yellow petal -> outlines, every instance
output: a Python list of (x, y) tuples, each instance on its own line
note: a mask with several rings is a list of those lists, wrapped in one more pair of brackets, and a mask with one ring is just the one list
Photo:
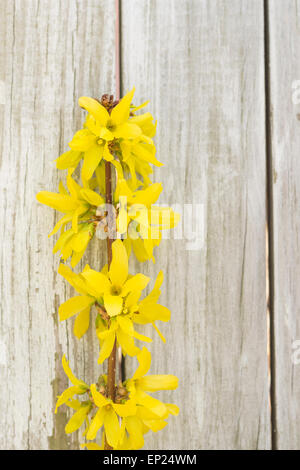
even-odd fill
[(118, 105), (114, 107), (111, 113), (111, 119), (114, 125), (118, 125), (127, 121), (129, 117), (130, 111), (130, 106), (135, 90), (135, 88), (134, 88), (124, 96), (118, 104)]
[(96, 413), (90, 424), (86, 437), (87, 439), (91, 440), (95, 439), (99, 429), (103, 426), (104, 420), (104, 416), (105, 410), (101, 407)]
[[(122, 202), (124, 198), (122, 195), (120, 198), (120, 204), (119, 211), (116, 222), (117, 224), (117, 228), (118, 234), (123, 235), (121, 234), (126, 234), (128, 228), (128, 224), (130, 220), (128, 216), (127, 208), (123, 206), (123, 202)], [(126, 251), (127, 253), (127, 248)]]
[(124, 404), (117, 404), (113, 403), (112, 405), (117, 414), (121, 417), (124, 417), (134, 415), (136, 412), (136, 407), (135, 403), (131, 400), (129, 400)]
[(84, 382), (76, 378), (70, 368), (69, 363), (66, 359), (65, 355), (63, 355), (62, 362), (63, 368), (65, 373), (73, 385), (83, 387), (81, 388), (86, 389), (89, 387)]
[(68, 192), (64, 185), (62, 181), (60, 181), (59, 184), (59, 193), (63, 194), (68, 195)]
[(124, 239), (123, 243), (126, 249), (127, 254), (128, 258), (129, 259), (131, 252), (131, 240), (129, 238), (125, 238), (127, 239)]
[(71, 399), (67, 401), (66, 404), (69, 408), (71, 408), (75, 410), (78, 410), (81, 406), (81, 402), (77, 399)]
[[(106, 141), (112, 141), (114, 139), (114, 135), (111, 131), (104, 127), (102, 127), (100, 131), (99, 136), (100, 138)], [(107, 155), (103, 154), (103, 157), (106, 158), (106, 156)]]
[(113, 348), (115, 340), (115, 336), (116, 336), (114, 331), (112, 331), (112, 333), (105, 338), (101, 347), (100, 354), (99, 353), (98, 363), (102, 364), (104, 360), (108, 358)]
[[(158, 419), (157, 415), (152, 412), (148, 409), (143, 406), (138, 406), (137, 409), (137, 415), (142, 421), (149, 420), (153, 420)], [(167, 415), (166, 416), (167, 418)]]
[(135, 292), (131, 292), (126, 298), (125, 303), (125, 307), (128, 309), (130, 309), (134, 307), (138, 303), (141, 293), (140, 291), (133, 291)]
[(84, 281), (79, 275), (75, 273), (66, 265), (61, 263), (58, 269), (58, 273), (64, 277), (77, 291), (78, 293), (82, 294), (86, 294), (88, 293), (85, 282)]
[(107, 111), (99, 102), (92, 98), (88, 97), (83, 97), (79, 98), (79, 106), (80, 106), (88, 111), (102, 126), (106, 126), (106, 124), (109, 118), (109, 115)]
[(90, 307), (88, 307), (88, 308), (80, 312), (76, 318), (74, 324), (74, 335), (79, 339), (85, 334), (89, 327), (90, 315)]
[(71, 265), (73, 269), (77, 264), (78, 264), (85, 252), (85, 249), (79, 252), (76, 252), (74, 251), (71, 258)]
[(168, 410), (169, 413), (176, 416), (178, 415), (180, 410), (178, 406), (174, 404), (166, 404), (166, 406)]
[(123, 162), (126, 162), (127, 164), (127, 160), (130, 158), (131, 154), (132, 145), (131, 141), (122, 140), (120, 143), (120, 147), (122, 154)]
[(78, 203), (71, 198), (70, 196), (51, 192), (45, 191), (40, 191), (36, 196), (37, 200), (41, 203), (47, 205), (52, 208), (61, 212), (67, 212), (75, 210), (77, 207)]
[(132, 149), (132, 153), (137, 157), (142, 159), (143, 160), (156, 166), (160, 167), (164, 165), (156, 159), (155, 154), (155, 146), (153, 145), (149, 145), (145, 143), (140, 142), (135, 145)]
[(72, 433), (73, 432), (80, 428), (81, 425), (83, 424), (90, 409), (90, 405), (84, 405), (77, 411), (74, 414), (69, 421), (65, 427), (65, 430), (66, 434)]
[(100, 408), (106, 406), (109, 402), (106, 397), (99, 392), (98, 392), (95, 384), (92, 384), (90, 388), (94, 401), (97, 407)]
[(96, 192), (91, 190), (92, 189), (83, 189), (80, 191), (81, 197), (83, 197), (90, 205), (97, 206), (101, 205), (105, 203), (104, 199), (97, 193)]
[(72, 139), (69, 143), (70, 148), (75, 151), (85, 152), (86, 151), (92, 146), (93, 146), (97, 139), (97, 137), (91, 133), (88, 129), (82, 129), (75, 133), (75, 134)]
[(117, 173), (118, 180), (119, 179), (123, 179), (124, 177), (122, 166), (118, 160), (112, 160), (111, 163), (115, 166)]
[(108, 410), (105, 410), (104, 419), (104, 425), (106, 438), (109, 445), (114, 448), (118, 445), (118, 443), (120, 436), (120, 428), (118, 419), (115, 411), (112, 408)]
[(103, 160), (99, 163), (101, 164), (96, 168), (95, 172), (96, 174), (96, 178), (98, 185), (100, 193), (105, 194), (105, 163)]
[(126, 162), (127, 166), (128, 165), (131, 177), (132, 185), (135, 189), (137, 186), (137, 177), (135, 169), (135, 163), (133, 158), (131, 157), (130, 156)]
[(170, 320), (171, 313), (169, 309), (161, 305), (154, 303), (149, 303), (140, 305), (139, 311), (140, 309), (141, 314), (145, 315), (151, 322), (154, 321), (158, 320), (166, 322)]
[(151, 343), (152, 341), (152, 339), (139, 333), (135, 331), (133, 333), (133, 337), (141, 341)]
[[(146, 122), (151, 121), (149, 122), (153, 121), (153, 116), (148, 112), (130, 118), (130, 122), (132, 122), (140, 126), (143, 126)], [(140, 107), (136, 109), (135, 110), (135, 111), (140, 108)]]
[(103, 146), (101, 146), (96, 143), (89, 149), (85, 152), (84, 157), (84, 162), (82, 168), (82, 178), (86, 180), (90, 180), (95, 170), (99, 164), (102, 158), (103, 154)]
[(110, 317), (113, 317), (120, 314), (122, 310), (123, 306), (123, 298), (119, 296), (115, 296), (110, 294), (104, 294), (104, 305), (107, 312)]
[(80, 387), (76, 385), (76, 386), (69, 387), (68, 389), (64, 390), (62, 394), (59, 396), (56, 404), (55, 413), (57, 413), (57, 409), (62, 405), (64, 404), (71, 398), (75, 395), (78, 394), (82, 394), (86, 392)]
[(132, 357), (138, 354), (140, 350), (135, 346), (133, 337), (123, 332), (123, 330), (119, 328), (117, 331), (117, 338), (118, 342), (122, 349), (123, 354), (127, 354)]
[[(131, 198), (132, 196), (132, 191), (128, 185), (127, 181), (124, 179), (120, 179), (118, 182), (116, 189), (115, 196), (116, 200), (119, 201), (119, 198), (122, 196), (126, 196), (127, 198)], [(126, 203), (126, 200), (125, 201)]]
[(76, 168), (78, 164), (82, 157), (82, 151), (77, 151), (71, 150), (64, 153), (58, 158), (56, 160), (56, 167), (61, 170), (64, 170), (70, 168)]
[(65, 224), (66, 224), (72, 220), (72, 215), (68, 214), (66, 214), (59, 220), (52, 231), (48, 236), (49, 237), (50, 237), (55, 234), (56, 234), (59, 229)]
[(165, 338), (161, 332), (156, 325), (155, 322), (152, 322), (152, 325), (156, 331), (163, 342), (166, 343), (166, 339)]
[(72, 228), (75, 233), (79, 232), (78, 231), (78, 220), (80, 216), (87, 212), (88, 208), (88, 207), (83, 205), (79, 205), (75, 211), (74, 211), (72, 219)]
[(143, 430), (142, 423), (140, 419), (135, 416), (131, 416), (126, 418), (126, 428), (130, 436), (130, 439), (134, 449), (139, 449), (144, 446)]
[[(112, 329), (111, 328), (102, 330), (101, 331), (98, 327), (97, 331), (97, 335), (100, 341), (102, 341), (109, 337), (112, 333)], [(115, 329), (114, 330), (115, 332)]]
[(87, 246), (91, 238), (90, 234), (88, 230), (81, 230), (77, 233), (76, 233), (72, 239), (72, 249), (76, 252), (81, 252), (86, 249)]
[(130, 117), (130, 122), (137, 124), (141, 129), (143, 134), (140, 138), (147, 142), (151, 143), (154, 136), (156, 132), (156, 121), (154, 124), (153, 120), (153, 116), (148, 112), (145, 113), (131, 118)]
[(57, 241), (53, 249), (53, 253), (55, 253), (58, 251), (63, 249), (65, 245), (69, 242), (72, 237), (73, 237), (74, 233), (72, 229), (70, 229), (63, 232), (62, 232)]
[(67, 176), (67, 184), (68, 190), (70, 193), (70, 194), (74, 200), (78, 199), (80, 195), (81, 186), (74, 180), (69, 172)]
[[(61, 256), (63, 260), (65, 260), (71, 256), (73, 250), (72, 245), (72, 241), (75, 235), (73, 229), (69, 229), (65, 233), (61, 235), (58, 241), (53, 250), (53, 254), (54, 253), (59, 249), (61, 250)], [(65, 239), (64, 235), (67, 235)]]
[(156, 279), (154, 287), (150, 294), (149, 294), (147, 298), (150, 299), (155, 300), (153, 301), (157, 302), (161, 292), (160, 293), (160, 288), (163, 282), (164, 277), (162, 269), (158, 274)]
[(96, 120), (91, 114), (88, 114), (84, 123), (84, 127), (90, 130), (93, 135), (99, 136), (99, 135), (101, 128), (101, 124), (98, 122)]
[(119, 442), (117, 448), (119, 450), (129, 450), (129, 448), (127, 445), (127, 437), (125, 425), (125, 421), (124, 418), (121, 422), (120, 435)]
[(130, 124), (129, 122), (118, 125), (116, 128), (113, 132), (114, 137), (118, 139), (120, 138), (125, 139), (134, 139), (140, 136), (141, 135), (141, 131), (140, 127), (134, 124)]
[(144, 424), (150, 428), (152, 432), (156, 432), (163, 429), (167, 424), (167, 422), (162, 419), (157, 419), (153, 420), (143, 420)]
[(143, 108), (149, 104), (150, 100), (147, 100), (147, 101), (138, 106), (134, 106), (133, 105), (132, 110), (134, 113), (139, 110)]
[(150, 186), (144, 190), (135, 192), (134, 195), (134, 200), (132, 200), (133, 203), (138, 204), (143, 204), (149, 207), (156, 202), (163, 189), (162, 184), (160, 183), (155, 183)]
[(67, 319), (80, 312), (95, 303), (95, 299), (90, 297), (91, 296), (77, 296), (67, 300), (67, 301), (60, 305), (59, 310), (60, 321), (66, 320)]
[(133, 376), (133, 379), (139, 379), (145, 375), (149, 370), (151, 365), (151, 353), (146, 349), (148, 348), (143, 347), (143, 348), (137, 356), (138, 362), (139, 362), (139, 366)]
[(123, 244), (121, 240), (117, 240), (112, 243), (112, 260), (109, 271), (109, 276), (111, 281), (113, 285), (117, 287), (121, 287), (127, 279), (128, 275), (128, 259), (126, 249)]
[(122, 291), (122, 295), (124, 296), (131, 292), (136, 291), (142, 291), (148, 284), (150, 280), (150, 278), (140, 273), (135, 275), (126, 281), (123, 287)]
[(144, 390), (152, 392), (160, 390), (175, 390), (178, 386), (178, 378), (173, 375), (149, 375), (139, 379), (139, 387)]
[(109, 149), (107, 142), (106, 143), (104, 147), (103, 156), (103, 158), (107, 161), (113, 161), (113, 155)]
[(139, 390), (136, 394), (135, 398), (137, 402), (138, 403), (144, 406), (154, 413), (155, 414), (161, 417), (165, 415), (167, 411), (167, 409), (164, 403)]
[(120, 326), (124, 332), (130, 336), (133, 336), (134, 330), (133, 323), (129, 317), (122, 316), (118, 316), (117, 321)]
[(87, 282), (89, 286), (91, 286), (96, 295), (97, 296), (101, 296), (105, 293), (109, 293), (111, 290), (111, 284), (107, 276), (106, 276), (102, 273), (99, 272), (92, 269), (88, 269), (83, 272), (82, 275)]
[(135, 255), (139, 262), (144, 262), (149, 259), (149, 256), (146, 250), (145, 251), (144, 241), (140, 238), (136, 240), (132, 240), (132, 245), (133, 251)]

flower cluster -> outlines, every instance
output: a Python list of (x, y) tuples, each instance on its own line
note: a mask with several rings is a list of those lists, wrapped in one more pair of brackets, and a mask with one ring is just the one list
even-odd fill
[[(151, 182), (152, 165), (162, 166), (156, 157), (156, 150), (153, 142), (156, 126), (150, 113), (137, 114), (147, 103), (135, 108), (132, 103), (134, 89), (117, 102), (111, 95), (103, 95), (101, 100), (85, 97), (79, 98), (79, 104), (87, 113), (83, 128), (77, 132), (69, 144), (70, 149), (55, 161), (58, 169), (67, 171), (66, 188), (61, 181), (58, 193), (43, 191), (37, 194), (38, 201), (62, 213), (62, 217), (57, 223), (49, 236), (61, 231), (54, 248), (55, 253), (59, 251), (63, 261), (59, 265), (58, 271), (78, 293), (59, 306), (60, 322), (75, 316), (74, 335), (79, 339), (86, 333), (91, 323), (91, 315), (95, 312), (95, 329), (99, 344), (99, 364), (103, 363), (106, 359), (115, 361), (116, 347), (120, 348), (124, 356), (137, 357), (139, 365), (132, 378), (116, 381), (115, 370), (108, 367), (108, 374), (99, 376), (97, 383), (89, 385), (74, 376), (64, 355), (62, 362), (63, 367), (72, 384), (58, 398), (56, 410), (64, 404), (75, 411), (65, 428), (66, 433), (72, 433), (85, 424), (84, 436), (88, 442), (81, 445), (90, 449), (140, 449), (144, 443), (144, 435), (150, 430), (155, 432), (165, 427), (169, 416), (178, 414), (179, 410), (176, 405), (163, 403), (147, 393), (162, 390), (174, 390), (179, 383), (174, 375), (146, 375), (151, 366), (151, 353), (140, 344), (152, 342), (151, 338), (143, 335), (136, 330), (136, 325), (151, 324), (162, 340), (166, 341), (157, 325), (156, 321), (169, 322), (171, 313), (167, 308), (159, 303), (163, 274), (160, 270), (150, 294), (144, 293), (151, 279), (141, 273), (131, 275), (128, 268), (129, 257), (132, 252), (141, 263), (154, 258), (154, 248), (160, 244), (163, 230), (175, 227), (180, 217), (171, 208), (154, 206), (162, 191), (162, 184)], [(72, 270), (82, 258), (89, 243), (95, 235), (99, 238), (109, 238), (107, 245), (108, 264), (99, 272), (86, 265), (80, 274)], [(76, 168), (81, 165), (81, 185), (75, 180)], [(102, 445), (93, 442), (102, 431)], [(71, 269), (65, 262), (70, 258)], [(76, 396), (83, 396), (81, 402)]]
[[(166, 404), (146, 392), (155, 392), (161, 390), (175, 390), (178, 385), (178, 379), (173, 375), (146, 375), (151, 365), (151, 353), (144, 347), (137, 355), (139, 365), (132, 378), (131, 378), (116, 386), (116, 398), (113, 402), (107, 395), (107, 375), (101, 375), (96, 383), (89, 385), (77, 379), (72, 372), (64, 355), (62, 362), (64, 370), (73, 385), (64, 391), (58, 398), (56, 410), (64, 404), (76, 411), (66, 425), (65, 431), (69, 434), (77, 430), (83, 425), (85, 425), (84, 435), (88, 441), (95, 439), (99, 431), (103, 430), (102, 447), (94, 442), (87, 442), (82, 446), (95, 450), (100, 450), (104, 448), (104, 435), (111, 448), (118, 450), (134, 450), (142, 448), (144, 444), (144, 436), (149, 430), (156, 432), (164, 428), (167, 424), (166, 419), (171, 415), (179, 414), (179, 408), (173, 404)], [(75, 395), (83, 396), (84, 400), (73, 399)]]

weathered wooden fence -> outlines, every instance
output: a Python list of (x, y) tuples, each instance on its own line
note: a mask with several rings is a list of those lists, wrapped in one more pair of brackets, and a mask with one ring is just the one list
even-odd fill
[[(121, 76), (123, 92), (136, 85), (136, 102), (151, 98), (150, 109), (158, 120), (157, 142), (159, 157), (167, 165), (156, 171), (156, 180), (165, 183), (164, 202), (171, 204), (201, 204), (204, 209), (204, 243), (201, 250), (189, 250), (185, 239), (163, 242), (157, 253), (157, 265), (142, 266), (143, 272), (155, 275), (161, 267), (167, 272), (163, 300), (172, 310), (172, 322), (164, 328), (168, 345), (153, 342), (154, 361), (152, 371), (162, 373), (177, 371), (181, 387), (171, 396), (181, 407), (180, 416), (170, 422), (167, 429), (147, 439), (148, 449), (241, 449), (300, 448), (300, 366), (296, 363), (300, 337), (300, 121), (300, 92), (300, 4), (300, 0), (120, 0), (122, 14), (120, 28)], [(58, 324), (57, 308), (69, 293), (67, 285), (57, 274), (58, 258), (52, 255), (53, 239), (46, 238), (55, 221), (53, 211), (37, 204), (34, 194), (43, 189), (56, 190), (59, 175), (52, 161), (67, 148), (68, 141), (84, 119), (76, 100), (82, 95), (98, 96), (115, 90), (115, 0), (0, 0), (0, 66), (1, 210), (0, 424), (0, 449), (54, 449), (77, 448), (79, 436), (64, 436), (67, 412), (53, 414), (55, 398), (67, 384), (61, 365), (61, 355), (66, 352), (77, 374), (91, 382), (99, 375), (97, 340), (91, 332), (80, 342), (72, 337), (72, 324)], [(100, 243), (95, 242), (88, 253), (96, 268), (104, 263)], [(270, 309), (267, 308), (266, 281), (270, 281)], [(268, 226), (269, 258), (266, 258), (266, 221)]]

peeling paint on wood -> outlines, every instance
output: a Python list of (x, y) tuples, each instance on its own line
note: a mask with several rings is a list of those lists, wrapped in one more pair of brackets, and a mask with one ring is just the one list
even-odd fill
[[(1, 166), (0, 171), (1, 199), (0, 211), (2, 223), (0, 228), (1, 288), (0, 338), (7, 355), (7, 363), (0, 365), (1, 383), (6, 385), (0, 401), (0, 449), (13, 449), (78, 448), (78, 436), (63, 437), (67, 414), (64, 409), (54, 416), (55, 397), (67, 384), (61, 365), (62, 353), (66, 354), (76, 374), (89, 381), (100, 373), (97, 363), (98, 345), (95, 336), (89, 331), (86, 338), (80, 341), (73, 338), (72, 322), (57, 324), (58, 305), (74, 293), (57, 273), (59, 257), (51, 253), (55, 240), (47, 237), (56, 220), (54, 211), (38, 204), (34, 195), (41, 190), (56, 191), (60, 177), (53, 161), (65, 150), (73, 134), (82, 124), (84, 114), (76, 103), (80, 95), (98, 96), (114, 89), (114, 1), (94, 0), (13, 0), (2, 0), (0, 18), (0, 79), (5, 85), (5, 107), (0, 105)], [(96, 268), (104, 263), (99, 245), (89, 249), (87, 258)]]

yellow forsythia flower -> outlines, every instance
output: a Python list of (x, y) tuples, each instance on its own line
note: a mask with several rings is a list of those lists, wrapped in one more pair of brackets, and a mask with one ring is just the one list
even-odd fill
[(152, 138), (155, 133), (155, 125), (152, 116), (149, 112), (136, 117), (135, 113), (140, 107), (132, 108), (131, 103), (134, 93), (134, 89), (125, 95), (119, 103), (108, 109), (97, 100), (87, 97), (81, 97), (78, 104), (89, 112), (83, 128), (75, 134), (69, 145), (71, 150), (61, 155), (56, 162), (58, 169), (75, 168), (83, 157), (84, 161), (82, 171), (83, 182), (89, 180), (103, 159), (113, 163), (114, 159), (112, 152), (117, 155), (125, 169), (130, 171), (133, 179), (136, 179), (136, 171), (144, 178), (147, 185), (150, 181), (148, 176), (152, 171), (149, 163), (159, 166), (163, 165), (155, 157), (155, 148)]
[[(63, 392), (58, 398), (56, 409), (64, 404), (75, 410), (65, 428), (67, 434), (77, 430), (85, 421), (86, 429), (84, 434), (89, 441), (95, 439), (99, 431), (103, 427), (107, 442), (115, 449), (140, 449), (144, 443), (144, 434), (151, 430), (155, 432), (166, 426), (166, 420), (170, 414), (177, 415), (179, 411), (178, 406), (171, 404), (166, 404), (150, 396), (147, 392), (154, 392), (160, 390), (172, 390), (178, 387), (178, 378), (172, 375), (146, 375), (151, 365), (151, 353), (144, 347), (137, 357), (139, 365), (133, 377), (116, 386), (116, 401), (114, 402), (106, 396), (107, 392), (107, 376), (101, 376), (97, 384), (93, 384), (89, 387), (86, 383), (76, 378), (72, 372), (64, 356), (62, 361), (64, 370), (73, 385)], [(101, 447), (95, 443), (82, 444), (82, 447), (86, 447), (91, 450), (100, 450), (104, 449), (103, 434)], [(87, 394), (86, 400), (81, 402), (72, 398), (76, 395)], [(87, 418), (92, 414), (91, 421)], [(121, 426), (119, 421), (121, 418)]]
[[(94, 225), (89, 219), (95, 215), (97, 206), (104, 204), (104, 199), (97, 193), (89, 188), (83, 188), (74, 181), (70, 174), (67, 175), (67, 187), (69, 192), (60, 184), (60, 193), (54, 193), (46, 191), (39, 192), (36, 197), (38, 201), (65, 214), (55, 226), (53, 230), (48, 236), (55, 234), (60, 228), (62, 232), (53, 250), (55, 254), (59, 249), (62, 254), (62, 258), (66, 259), (72, 256), (72, 261), (71, 263), (73, 267), (77, 264), (83, 255), (89, 242), (94, 234)], [(65, 227), (68, 223), (72, 223), (72, 227), (68, 230), (64, 231)]]
[(166, 404), (145, 393), (146, 391), (151, 392), (162, 390), (173, 390), (177, 388), (178, 384), (178, 378), (172, 375), (146, 375), (151, 365), (151, 353), (145, 348), (136, 356), (139, 362), (139, 366), (131, 379), (124, 381), (124, 387), (128, 390), (130, 398), (137, 406), (135, 415), (122, 418), (121, 433), (118, 449), (139, 449), (143, 447), (144, 443), (143, 435), (151, 429), (154, 433), (167, 425), (166, 420), (170, 414), (177, 415), (180, 409), (175, 405), (171, 404)]
[(165, 339), (155, 323), (157, 321), (169, 322), (171, 314), (170, 310), (162, 305), (158, 304), (158, 300), (161, 294), (160, 287), (163, 281), (163, 273), (161, 270), (157, 277), (154, 288), (150, 294), (140, 301), (141, 291), (138, 290), (128, 295), (124, 302), (124, 307), (121, 313), (116, 317), (111, 319), (109, 327), (99, 317), (97, 324), (97, 333), (101, 346), (99, 358), (101, 364), (110, 354), (116, 339), (124, 355), (134, 356), (139, 353), (139, 349), (134, 345), (134, 338), (146, 342), (151, 342), (151, 339), (135, 331), (134, 327), (134, 323), (141, 324), (151, 324), (155, 329), (164, 343)]
[(81, 395), (86, 394), (89, 388), (88, 385), (84, 382), (76, 378), (72, 372), (66, 359), (63, 355), (62, 364), (65, 372), (68, 377), (73, 385), (64, 391), (58, 398), (56, 406), (55, 413), (57, 413), (57, 410), (61, 405), (66, 404), (71, 407), (75, 409), (76, 411), (68, 422), (65, 427), (65, 431), (67, 434), (75, 431), (81, 427), (81, 426), (87, 418), (88, 413), (92, 410), (92, 403), (88, 401), (80, 403), (78, 400), (69, 401), (75, 395)]
[(125, 235), (125, 245), (129, 255), (132, 249), (137, 259), (141, 262), (151, 259), (155, 261), (153, 254), (154, 247), (160, 245), (161, 237), (161, 230), (173, 228), (178, 224), (180, 218), (179, 214), (174, 212), (170, 207), (157, 207), (153, 205), (157, 200), (163, 189), (161, 183), (156, 183), (149, 186), (146, 189), (133, 191), (124, 179), (120, 179), (117, 184), (114, 199), (118, 209), (117, 222), (117, 227), (118, 231), (121, 235)]
[(106, 439), (111, 447), (116, 447), (120, 438), (120, 428), (118, 416), (124, 417), (136, 414), (136, 406), (133, 400), (129, 400), (122, 404), (113, 403), (112, 400), (107, 398), (102, 394), (97, 391), (95, 384), (92, 384), (90, 389), (95, 404), (98, 409), (90, 424), (89, 428), (86, 435), (87, 439), (94, 440), (100, 428), (104, 425)]
[(101, 347), (99, 358), (100, 364), (110, 355), (116, 338), (124, 353), (134, 357), (139, 351), (134, 342), (134, 338), (150, 343), (151, 339), (135, 331), (133, 323), (142, 324), (150, 323), (156, 330), (163, 341), (166, 341), (156, 326), (155, 321), (167, 322), (170, 318), (170, 310), (159, 304), (160, 288), (163, 281), (163, 272), (159, 273), (152, 292), (139, 302), (141, 292), (148, 284), (149, 278), (140, 273), (133, 276), (128, 275), (128, 258), (124, 244), (119, 239), (112, 243), (113, 258), (108, 273), (95, 271), (87, 265), (81, 273), (75, 274), (70, 268), (63, 264), (59, 266), (58, 272), (71, 284), (80, 295), (70, 298), (59, 307), (60, 322), (77, 314), (74, 325), (74, 333), (78, 338), (82, 337), (89, 327), (91, 306), (95, 304), (102, 309), (110, 320), (109, 324), (99, 316), (97, 323), (97, 333)]
[(110, 268), (107, 274), (101, 273), (92, 269), (87, 265), (81, 274), (74, 274), (67, 266), (61, 264), (58, 271), (77, 291), (81, 295), (67, 300), (59, 308), (59, 314), (61, 322), (79, 313), (75, 323), (74, 330), (76, 336), (80, 337), (87, 331), (89, 324), (90, 309), (92, 305), (97, 304), (104, 307), (109, 317), (113, 317), (120, 314), (123, 309), (124, 299), (131, 293), (143, 290), (147, 285), (149, 281), (148, 277), (141, 274), (129, 277), (128, 272), (128, 259), (125, 247), (120, 240), (116, 240), (112, 245), (113, 256)]
[(58, 407), (65, 403), (71, 398), (75, 395), (78, 394), (80, 395), (86, 393), (89, 387), (86, 383), (76, 378), (70, 369), (68, 361), (66, 359), (65, 354), (62, 359), (62, 361), (63, 369), (73, 385), (73, 386), (65, 390), (58, 398), (58, 399), (55, 412), (57, 412)]

